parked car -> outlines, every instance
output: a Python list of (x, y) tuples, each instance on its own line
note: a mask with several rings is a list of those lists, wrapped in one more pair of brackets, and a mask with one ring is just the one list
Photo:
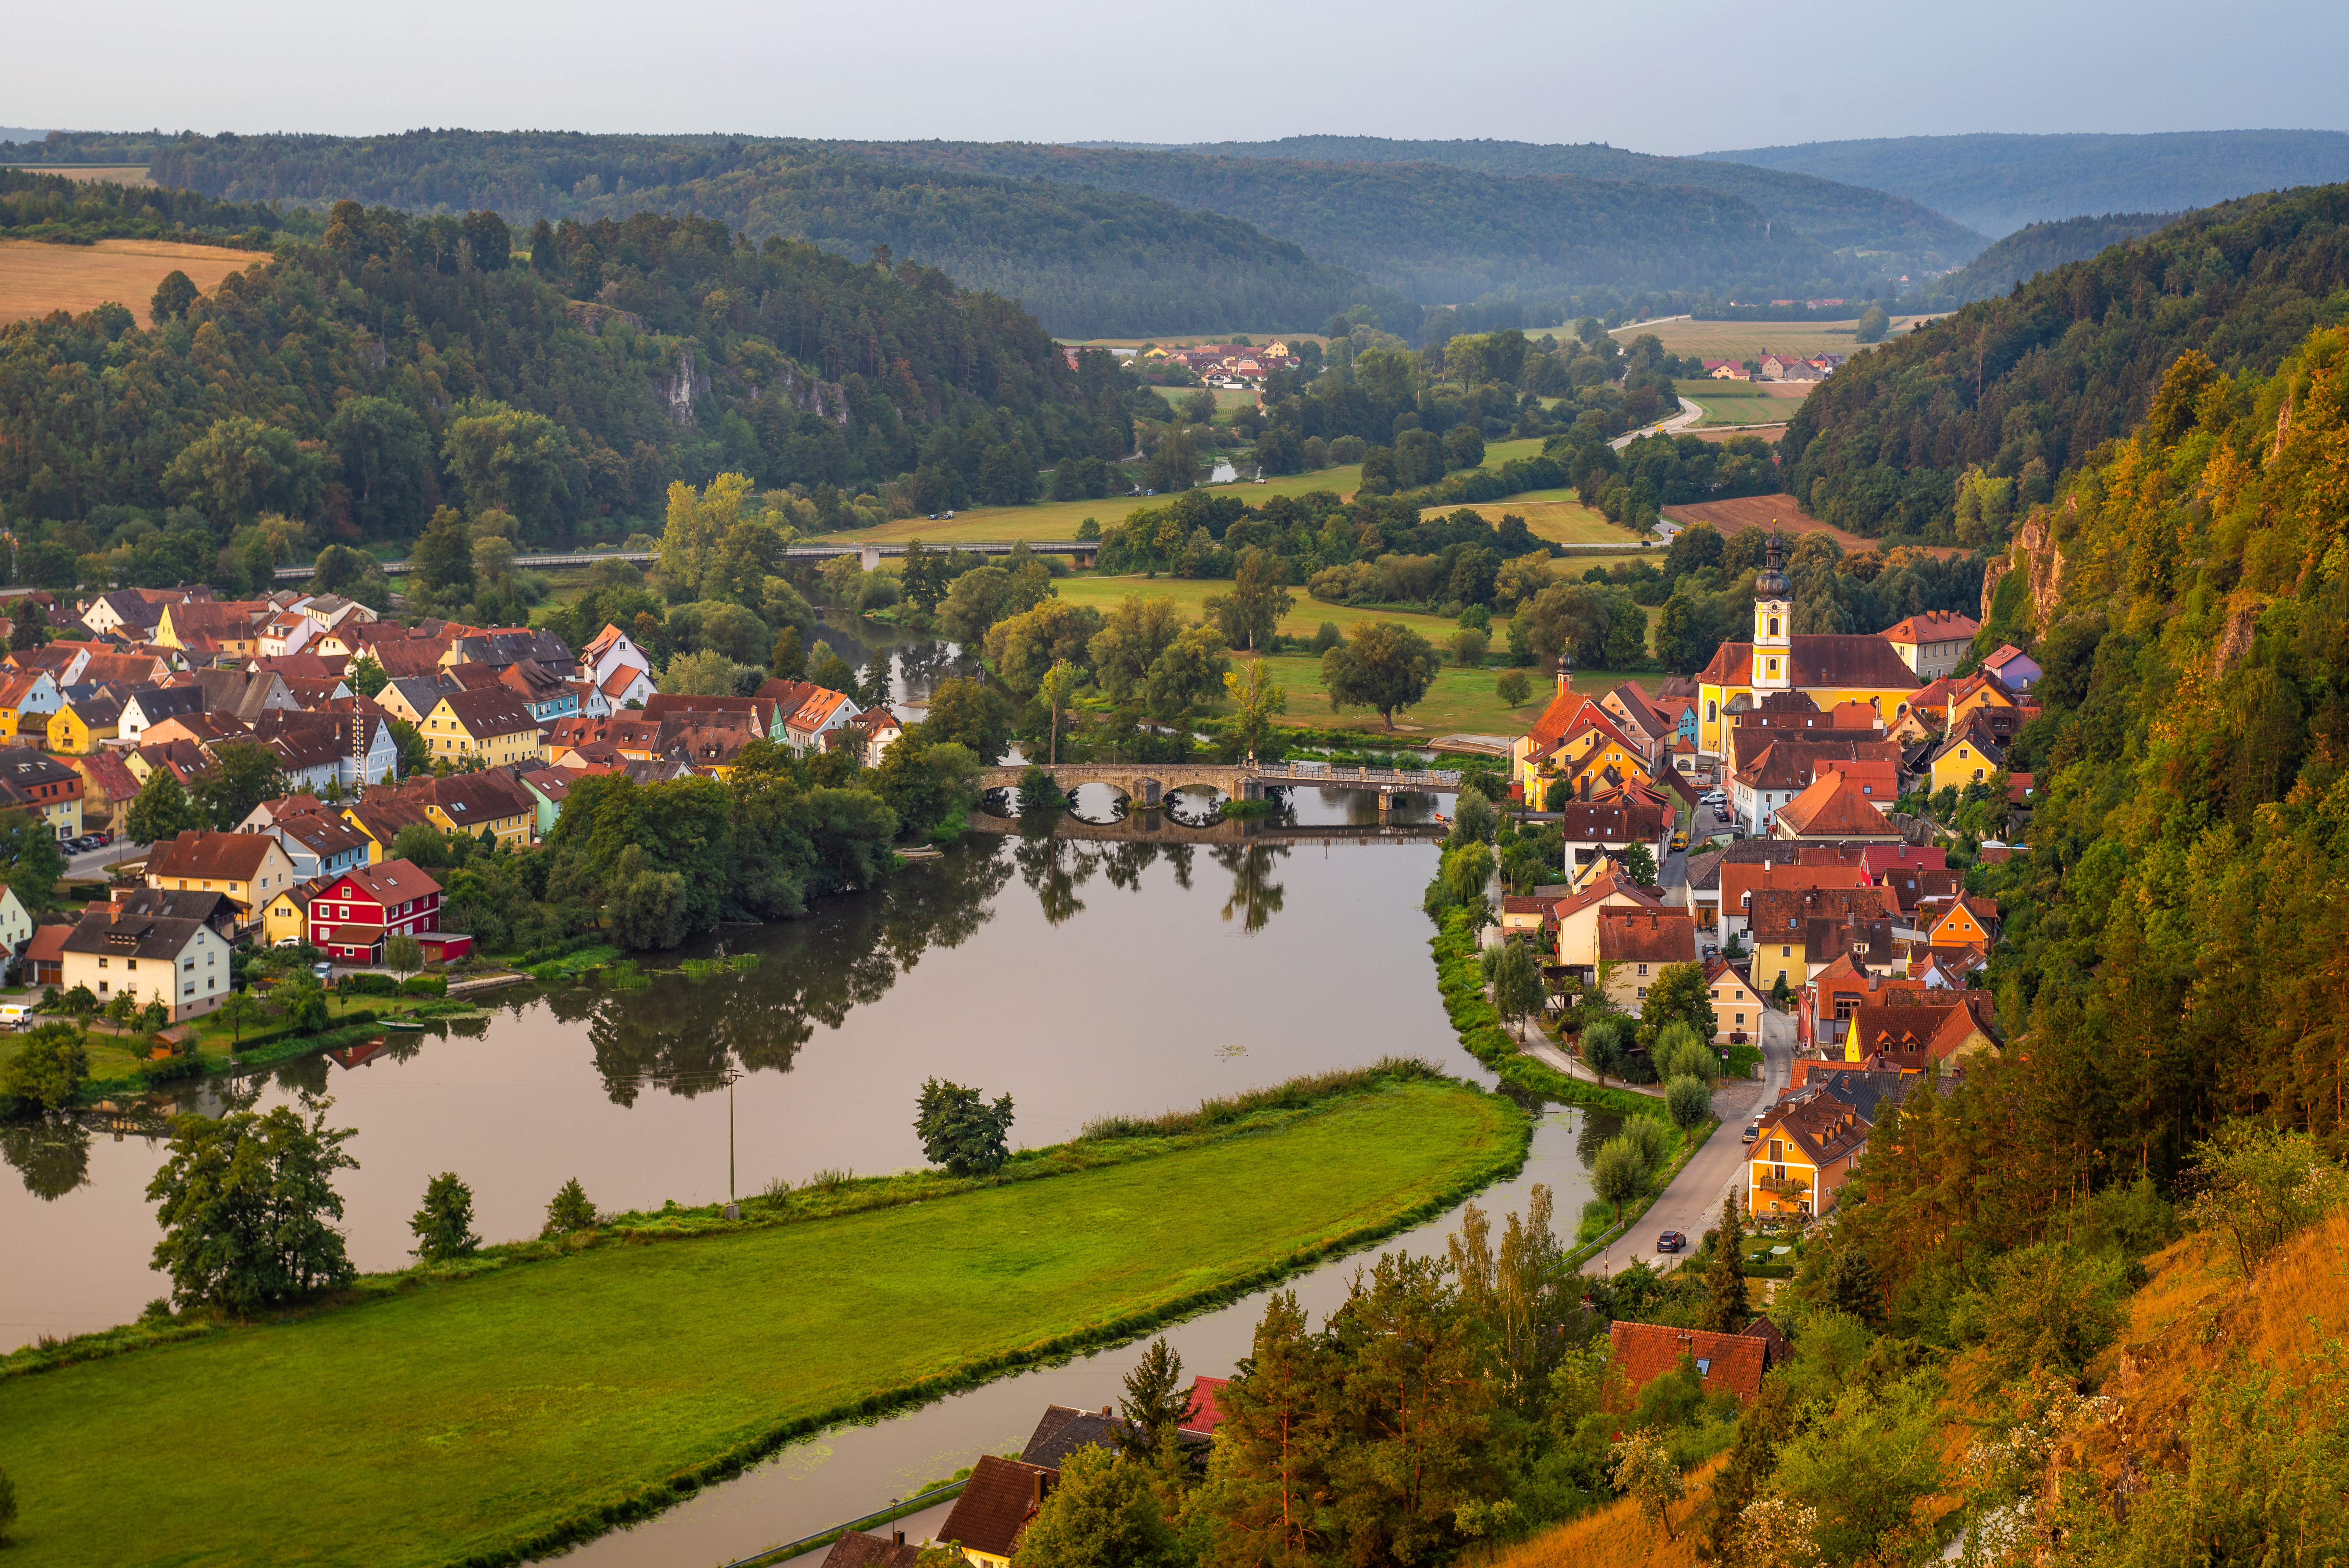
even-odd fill
[(1717, 789), (1704, 792), (1700, 798), (1701, 803), (1717, 807), (1726, 805), (1726, 792)]
[(1667, 1231), (1661, 1233), (1657, 1242), (1657, 1252), (1677, 1253), (1683, 1250), (1687, 1243), (1685, 1235), (1676, 1231)]
[(1671, 837), (1670, 848), (1672, 852), (1684, 851), (1688, 847), (1690, 835), (1684, 830), (1676, 830)]
[(1751, 1144), (1756, 1141), (1758, 1135), (1758, 1122), (1754, 1122), (1746, 1125), (1743, 1132), (1743, 1141), (1747, 1144)]

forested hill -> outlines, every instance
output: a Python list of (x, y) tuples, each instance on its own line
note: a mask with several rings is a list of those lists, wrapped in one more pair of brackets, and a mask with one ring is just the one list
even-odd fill
[(2144, 240), (2034, 276), (2015, 294), (1982, 302), (1853, 358), (1803, 401), (1780, 445), (1781, 472), (1815, 517), (1864, 534), (1950, 539), (1961, 477), (1976, 467), (2013, 490), (2005, 500), (2026, 507), (2045, 499), (2055, 480), (2141, 418), (2164, 371), (2184, 351), (2197, 348), (2230, 373), (2268, 373), (2315, 325), (2349, 314), (2349, 184), (2252, 197), (2190, 214)]
[(1651, 185), (1686, 185), (1733, 196), (1833, 249), (1877, 253), (1892, 272), (1948, 269), (1981, 250), (1984, 237), (1912, 200), (1789, 170), (1640, 153), (1602, 144), (1546, 144), (1491, 139), (1414, 140), (1318, 135), (1291, 137), (1270, 142), (1221, 142), (1168, 150), (1206, 155), (1345, 163), (1413, 163), (1443, 165), (1507, 176), (1567, 176)]
[(2314, 130), (2231, 130), (2133, 135), (2001, 133), (1836, 141), (1708, 153), (1702, 158), (1800, 172), (1897, 193), (1995, 237), (2026, 225), (2086, 212), (2187, 211), (2260, 191), (2349, 181), (2349, 133)]
[(2091, 257), (2111, 245), (2140, 238), (2177, 220), (2178, 213), (2109, 213), (2032, 224), (1993, 243), (1962, 269), (1936, 280), (1917, 294), (1912, 304), (1920, 313), (1948, 309), (2009, 293), (2016, 284), (2064, 263)]
[[(519, 542), (619, 536), (658, 508), (668, 483), (740, 470), (761, 488), (804, 485), (823, 525), (909, 470), (956, 471), (968, 490), (1014, 501), (1035, 494), (1037, 470), (1069, 456), (1114, 459), (1133, 448), (1127, 391), (1106, 355), (1086, 356), (1079, 370), (1020, 307), (910, 262), (885, 268), (778, 239), (752, 247), (719, 222), (645, 214), (519, 237), (493, 212), (422, 219), (347, 202), (332, 210), (320, 242), (284, 239), (270, 256), (178, 310), (143, 300), (0, 327), (0, 510), (21, 538), (43, 519), (42, 542), (84, 555), (142, 516), (144, 538), (190, 553), (178, 576), (205, 577), (217, 547), (237, 544), (268, 514), (290, 519), (310, 543), (413, 536), (440, 503), (512, 514)], [(88, 191), (61, 177), (0, 171), (0, 194)]]
[(1229, 216), (1187, 210), (1136, 194), (990, 178), (862, 159), (814, 145), (709, 137), (636, 137), (437, 130), (360, 139), (318, 136), (183, 137), (159, 149), (150, 169), (155, 181), (228, 200), (327, 204), (345, 198), (425, 213), (494, 210), (523, 226), (538, 218), (621, 219), (646, 210), (714, 218), (759, 240), (780, 235), (862, 260), (877, 245), (945, 271), (961, 285), (1017, 299), (1061, 335), (1146, 335), (1205, 330), (1302, 330), (1357, 304), (1369, 304), (1401, 331), (1414, 331), (1420, 315), (1395, 294)]
[(1877, 273), (1839, 260), (1823, 244), (1768, 218), (1743, 199), (1713, 191), (1562, 177), (1505, 177), (1461, 168), (1310, 162), (1019, 143), (864, 142), (834, 144), (845, 151), (931, 168), (1084, 185), (1143, 194), (1181, 207), (1227, 213), (1431, 304), (1470, 299), (1493, 292), (1565, 292), (1593, 286), (1634, 290), (1800, 291)]
[(2230, 1117), (2251, 1117), (2349, 1150), (2338, 971), (2349, 932), (2349, 331), (2334, 325), (2292, 343), (2272, 375), (2230, 377), (2193, 354), (2170, 366), (2145, 419), (2030, 521), (1982, 640), (2023, 643), (2046, 673), (2034, 690), (2046, 713), (2022, 731), (2007, 764), (2037, 780), (2026, 855), (1973, 870), (1969, 886), (1996, 897), (2007, 924), (1989, 972), (2008, 1047), (1997, 1061), (1975, 1058), (1958, 1094), (1910, 1099), (1891, 1138), (1879, 1126), (1868, 1163), (1868, 1202), (1846, 1211), (1891, 1295), (1928, 1304), (1973, 1252), (2018, 1246), (2079, 1194), (2146, 1178), (2166, 1188), (2199, 1161), (2195, 1144)]

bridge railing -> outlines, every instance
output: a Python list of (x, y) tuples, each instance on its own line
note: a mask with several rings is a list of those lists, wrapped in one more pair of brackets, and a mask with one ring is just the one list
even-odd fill
[(1308, 783), (1356, 783), (1425, 789), (1457, 789), (1464, 776), (1456, 770), (1382, 769), (1306, 763), (1262, 762), (1256, 767), (1258, 778)]

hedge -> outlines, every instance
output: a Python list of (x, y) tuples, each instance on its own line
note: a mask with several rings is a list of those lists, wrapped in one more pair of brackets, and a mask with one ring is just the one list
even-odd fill
[(1441, 929), (1432, 940), (1447, 1013), (1463, 1046), (1510, 1086), (1545, 1099), (1620, 1113), (1670, 1119), (1660, 1099), (1589, 1084), (1564, 1074), (1519, 1051), (1486, 996), (1475, 934), (1466, 912), (1456, 910), (1444, 914)]

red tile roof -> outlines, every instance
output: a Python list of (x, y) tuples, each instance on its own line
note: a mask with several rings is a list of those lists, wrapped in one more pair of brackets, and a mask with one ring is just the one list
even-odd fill
[(975, 1465), (963, 1491), (937, 1533), (937, 1539), (997, 1557), (1013, 1556), (1019, 1537), (1055, 1474), (1046, 1468), (983, 1454)]
[(1611, 1359), (1625, 1405), (1649, 1382), (1676, 1369), (1684, 1355), (1696, 1361), (1706, 1392), (1728, 1391), (1743, 1400), (1758, 1392), (1768, 1356), (1764, 1338), (1620, 1321), (1610, 1326)]

